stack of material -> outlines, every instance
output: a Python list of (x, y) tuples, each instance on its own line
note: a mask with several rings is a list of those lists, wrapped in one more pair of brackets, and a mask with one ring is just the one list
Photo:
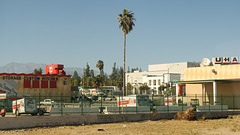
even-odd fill
[(180, 111), (176, 114), (174, 115), (174, 119), (177, 120), (195, 120), (196, 118), (194, 112), (194, 108), (190, 108), (185, 111)]

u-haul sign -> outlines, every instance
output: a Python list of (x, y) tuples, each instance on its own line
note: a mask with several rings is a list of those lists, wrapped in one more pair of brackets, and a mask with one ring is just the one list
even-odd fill
[(215, 65), (230, 64), (239, 64), (239, 59), (240, 57), (236, 56), (228, 57), (230, 56), (227, 56), (223, 57), (216, 57), (212, 58), (212, 63)]

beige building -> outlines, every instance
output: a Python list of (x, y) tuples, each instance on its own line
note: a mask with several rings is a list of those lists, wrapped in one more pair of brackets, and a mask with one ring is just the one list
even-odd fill
[[(203, 104), (207, 102), (211, 104), (226, 104), (230, 108), (234, 106), (240, 106), (240, 105), (236, 104), (240, 101), (239, 98), (236, 98), (237, 95), (240, 95), (240, 64), (233, 64), (231, 65), (227, 65), (207, 66), (203, 67), (187, 68), (185, 69), (184, 76), (185, 76), (184, 81), (180, 82), (178, 82), (178, 85), (185, 85), (185, 89), (186, 89), (185, 93), (187, 98), (188, 97), (195, 98), (196, 94), (200, 100), (198, 103)], [(177, 95), (179, 95), (179, 89), (176, 90)]]

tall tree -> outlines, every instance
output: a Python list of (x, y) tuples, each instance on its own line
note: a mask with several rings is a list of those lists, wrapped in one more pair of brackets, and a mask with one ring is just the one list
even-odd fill
[(102, 60), (99, 60), (96, 65), (97, 69), (98, 67), (100, 72), (100, 77), (103, 77), (103, 70), (104, 64)]
[(78, 75), (77, 71), (74, 71), (74, 73), (71, 79), (72, 84), (73, 86), (77, 86), (80, 85), (81, 79), (82, 78)]
[(40, 68), (38, 69), (34, 69), (33, 74), (42, 74), (42, 69)]
[(116, 63), (114, 63), (114, 65), (112, 69), (112, 72), (110, 76), (111, 85), (117, 85), (115, 84), (118, 74), (117, 73), (118, 71), (117, 70)]
[(82, 82), (83, 86), (89, 86), (90, 81), (89, 77), (91, 76), (90, 71), (90, 67), (88, 63), (86, 64), (86, 68), (84, 68), (84, 72)]
[(126, 82), (125, 77), (125, 66), (126, 50), (126, 36), (133, 28), (134, 25), (135, 27), (134, 20), (135, 22), (134, 13), (131, 12), (133, 11), (127, 11), (129, 10), (125, 9), (123, 10), (123, 14), (119, 14), (118, 16), (119, 24), (120, 22), (119, 26), (120, 30), (121, 28), (124, 34), (124, 59), (123, 74), (123, 87), (124, 95), (126, 95), (125, 80)]

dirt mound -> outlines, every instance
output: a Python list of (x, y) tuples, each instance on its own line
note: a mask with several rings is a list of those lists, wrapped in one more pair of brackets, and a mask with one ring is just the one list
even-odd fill
[(196, 118), (194, 112), (194, 108), (190, 108), (185, 111), (180, 111), (176, 114), (174, 115), (174, 119), (177, 120), (195, 120)]

